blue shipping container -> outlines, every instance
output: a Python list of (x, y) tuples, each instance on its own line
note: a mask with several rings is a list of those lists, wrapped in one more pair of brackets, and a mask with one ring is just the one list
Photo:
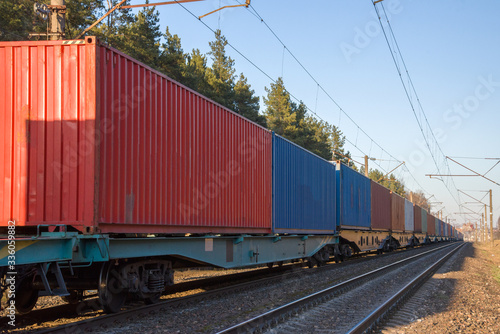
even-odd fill
[(437, 218), (435, 218), (435, 235), (439, 236), (440, 234), (441, 236), (440, 225), (440, 220)]
[(295, 144), (273, 133), (273, 229), (275, 233), (303, 233), (330, 234), (335, 232), (336, 222), (336, 203), (335, 199), (336, 193), (335, 165), (317, 156)]
[(370, 179), (339, 162), (336, 169), (337, 187), (337, 223), (340, 228), (356, 228), (369, 229), (371, 222), (371, 196)]

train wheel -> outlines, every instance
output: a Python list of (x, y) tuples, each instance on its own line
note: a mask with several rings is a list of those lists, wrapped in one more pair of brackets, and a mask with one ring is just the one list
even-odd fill
[(352, 256), (352, 250), (350, 246), (346, 244), (344, 244), (341, 249), (343, 258), (348, 258)]
[(267, 263), (267, 267), (270, 269), (273, 267), (274, 263), (275, 262), (269, 262), (271, 263)]
[(108, 263), (104, 263), (101, 269), (99, 280), (98, 295), (104, 311), (107, 313), (115, 313), (120, 311), (125, 301), (127, 294), (126, 290), (121, 283), (119, 277), (119, 272), (114, 268), (116, 267)]
[[(29, 313), (33, 309), (36, 304), (38, 300), (38, 295), (39, 291), (33, 288), (32, 284), (33, 282), (33, 276), (30, 275), (24, 278), (16, 285), (15, 302), (15, 306), (18, 313), (23, 314)], [(9, 302), (10, 305), (10, 299)]]

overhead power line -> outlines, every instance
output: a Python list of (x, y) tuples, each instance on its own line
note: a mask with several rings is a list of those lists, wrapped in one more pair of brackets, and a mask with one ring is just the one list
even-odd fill
[[(451, 175), (450, 168), (446, 158), (432, 130), (410, 75), (403, 56), (383, 4), (381, 1), (370, 0), (374, 7), (379, 20), (380, 25), (391, 54), (391, 56), (395, 65), (412, 111), (423, 137), (427, 148), (433, 160), (439, 174), (443, 174), (436, 157), (439, 153), (441, 157), (441, 162)], [(460, 196), (452, 178), (450, 178), (452, 184), (456, 191), (456, 196), (450, 189), (447, 181), (441, 180), (458, 206), (460, 207)], [(382, 23), (382, 14), (378, 7), (381, 8), (386, 21), (387, 27)]]
[[(342, 113), (357, 127), (357, 129), (369, 139), (371, 143), (376, 145), (380, 149), (382, 154), (385, 154), (398, 163), (403, 163), (398, 159), (397, 159), (373, 139), (366, 131), (361, 128), (339, 104), (326, 90), (303, 64), (299, 60), (293, 53), (284, 43), (269, 25), (256, 10), (251, 4), (247, 8), (251, 14), (257, 18), (260, 22), (264, 24), (271, 33), (283, 47), (283, 51), (289, 53), (292, 57), (312, 80), (316, 85), (318, 90), (321, 90), (334, 104), (339, 110), (339, 120)], [(276, 80), (272, 77), (240, 51), (228, 41), (228, 46), (231, 48), (272, 82), (276, 84)], [(215, 33), (214, 29), (204, 22), (196, 15), (183, 5), (182, 3), (178, 2), (178, 4), (192, 16), (201, 22), (206, 28)], [(430, 195), (418, 182), (406, 165), (402, 165), (422, 191)], [(345, 140), (364, 155), (369, 155), (355, 143), (354, 143), (345, 136)], [(325, 121), (322, 117), (304, 103), (304, 104), (308, 111), (319, 119)], [(302, 102), (301, 100), (288, 91), (291, 97), (298, 102)], [(378, 162), (374, 162), (382, 171), (387, 172), (386, 168), (382, 167)], [(370, 144), (370, 153), (372, 148)], [(377, 160), (381, 161), (384, 159), (379, 159)]]

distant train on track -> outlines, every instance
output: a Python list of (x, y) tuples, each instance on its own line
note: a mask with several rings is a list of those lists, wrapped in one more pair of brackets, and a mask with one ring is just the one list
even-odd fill
[(342, 164), (328, 162), (272, 132), (255, 124), (118, 51), (102, 44), (93, 36), (83, 40), (0, 42), (0, 134), (2, 150), (0, 157), (0, 176), (3, 182), (0, 192), (0, 264), (1, 288), (20, 313), (30, 312), (40, 295), (61, 295), (71, 302), (81, 299), (84, 290), (97, 289), (104, 310), (111, 313), (119, 310), (127, 297), (132, 295), (149, 303), (155, 302), (167, 286), (173, 284), (173, 269), (200, 266), (231, 268), (305, 260), (311, 265), (321, 265), (332, 257), (340, 261), (353, 253), (372, 250), (385, 251), (427, 243), (459, 239), (461, 235), (452, 227), (407, 200)]

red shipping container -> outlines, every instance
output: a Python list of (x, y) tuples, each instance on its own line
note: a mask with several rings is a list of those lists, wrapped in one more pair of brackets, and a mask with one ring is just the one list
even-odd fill
[(0, 110), (3, 154), (0, 158), (0, 175), (4, 185), (0, 194), (2, 227), (10, 220), (16, 220), (17, 225), (60, 224), (72, 225), (85, 232), (152, 233), (271, 233), (272, 181), (272, 138), (270, 132), (116, 50), (100, 44), (93, 36), (76, 41), (0, 42)]
[(428, 229), (427, 231), (428, 235), (435, 235), (436, 233), (435, 228), (436, 226), (435, 221), (435, 217), (429, 213), (427, 213), (427, 225)]
[(422, 231), (422, 209), (418, 205), (414, 205), (414, 232), (417, 233), (421, 233)]
[(391, 227), (392, 231), (396, 231), (403, 232), (405, 228), (405, 206), (404, 208), (405, 203), (404, 198), (399, 195), (395, 193), (391, 192)]
[(390, 190), (379, 184), (371, 180), (371, 228), (375, 230), (391, 230), (391, 195)]

